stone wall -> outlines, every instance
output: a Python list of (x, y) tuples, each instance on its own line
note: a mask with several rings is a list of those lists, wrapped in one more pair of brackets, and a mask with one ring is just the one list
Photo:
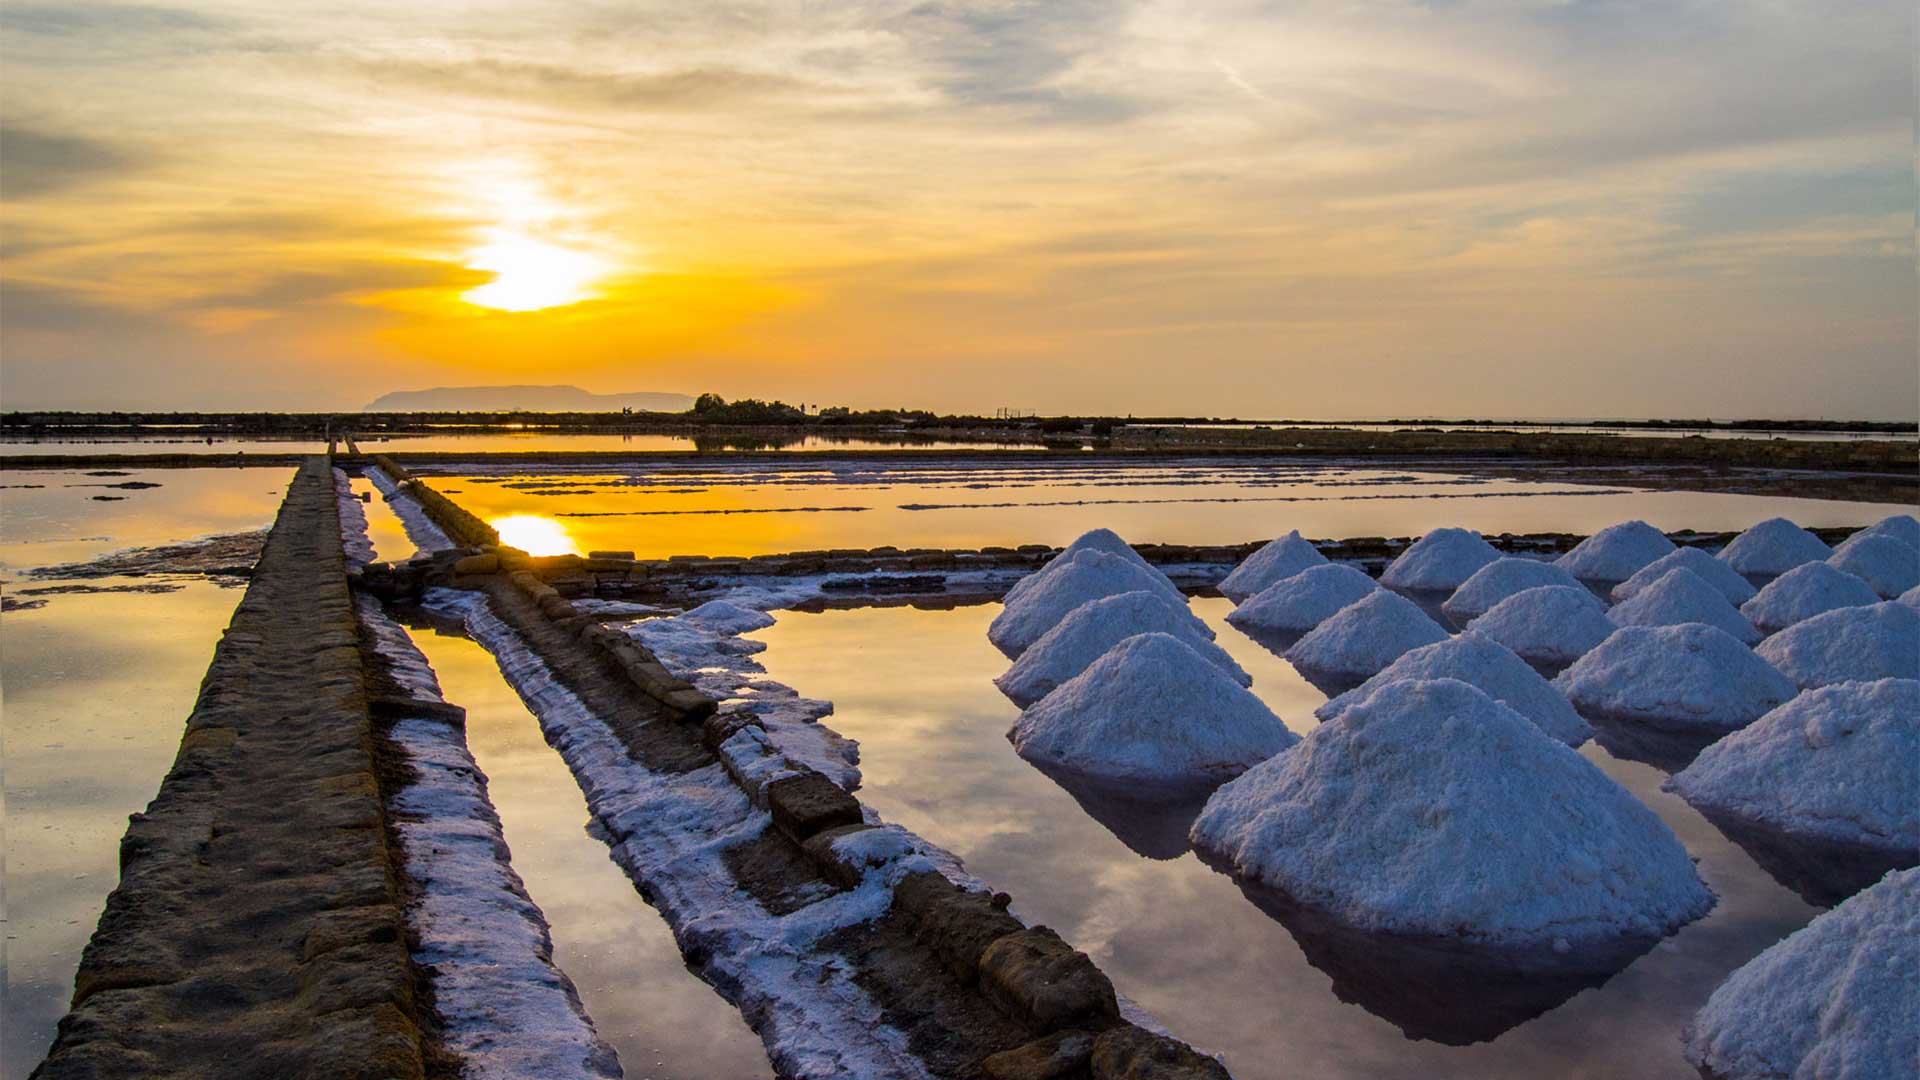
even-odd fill
[(419, 1009), (385, 814), (354, 610), (349, 594), (332, 472), (325, 458), (314, 458), (296, 473), (250, 585), (217, 648), (174, 764), (151, 805), (133, 817), (121, 845), (121, 879), (80, 962), (72, 1005), (36, 1077), (421, 1077), (424, 1068)]

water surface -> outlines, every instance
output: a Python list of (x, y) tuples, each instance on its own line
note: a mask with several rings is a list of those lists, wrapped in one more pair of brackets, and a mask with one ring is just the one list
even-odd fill
[[(1105, 824), (1065, 790), (1015, 756), (1004, 736), (1019, 712), (988, 681), (1008, 666), (984, 635), (999, 606), (994, 604), (948, 611), (878, 608), (810, 614), (777, 612), (778, 624), (754, 635), (770, 645), (760, 657), (772, 678), (836, 705), (828, 724), (861, 742), (864, 800), (877, 811), (961, 855), (969, 871), (1010, 894), (1024, 919), (1049, 925), (1094, 957), (1116, 984), (1184, 1039), (1219, 1053), (1238, 1077), (1589, 1077), (1697, 1080), (1680, 1053), (1680, 1028), (1726, 974), (1816, 914), (1681, 801), (1658, 790), (1665, 772), (1613, 757), (1590, 743), (1582, 752), (1663, 817), (1698, 861), (1702, 877), (1721, 898), (1718, 907), (1605, 982), (1490, 1040), (1461, 1046), (1410, 1036), (1380, 1013), (1406, 1020), (1405, 1002), (1354, 992), (1353, 982), (1392, 985), (1395, 968), (1367, 970), (1348, 949), (1294, 933), (1263, 911), (1226, 876), (1204, 866), (1178, 839), (1186, 821), (1114, 816)], [(1220, 643), (1254, 676), (1257, 693), (1298, 733), (1316, 726), (1310, 711), (1325, 699), (1286, 664), (1223, 623), (1228, 601), (1199, 598), (1193, 609), (1217, 629)], [(1476, 995), (1449, 1037), (1470, 1038), (1493, 994), (1470, 987), (1451, 993)], [(1347, 963), (1340, 993), (1324, 965)]]

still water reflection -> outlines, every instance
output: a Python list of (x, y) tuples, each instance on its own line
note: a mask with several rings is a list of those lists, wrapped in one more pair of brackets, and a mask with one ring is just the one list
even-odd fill
[[(1507, 987), (1431, 984), (1440, 1000), (1409, 999), (1379, 965), (1348, 963), (1356, 954), (1306, 930), (1297, 936), (1226, 877), (1202, 865), (1178, 839), (1176, 807), (1157, 822), (1083, 801), (1016, 757), (1003, 736), (1018, 712), (989, 682), (1007, 663), (984, 637), (997, 604), (942, 612), (895, 608), (804, 614), (779, 611), (777, 625), (760, 633), (769, 677), (837, 704), (830, 725), (861, 742), (864, 798), (876, 810), (960, 854), (970, 871), (1010, 893), (1024, 918), (1052, 926), (1095, 957), (1120, 987), (1183, 1037), (1222, 1054), (1237, 1076), (1692, 1078), (1680, 1052), (1680, 1028), (1728, 972), (1810, 919), (1814, 910), (1770, 877), (1708, 822), (1658, 787), (1667, 774), (1589, 745), (1583, 752), (1673, 826), (1721, 901), (1713, 913), (1666, 940), (1596, 989), (1573, 982), (1558, 991), (1567, 1001), (1524, 1023), (1526, 1012), (1549, 1006), (1529, 986), (1517, 1001)], [(1281, 660), (1224, 623), (1227, 600), (1196, 599), (1193, 609), (1217, 629), (1220, 643), (1254, 678), (1254, 690), (1297, 731), (1310, 730), (1323, 696)]]
[(857, 461), (583, 471), (491, 471), (431, 476), (428, 481), (481, 518), (534, 517), (563, 525), (576, 550), (632, 550), (643, 559), (692, 554), (743, 556), (804, 550), (879, 546), (957, 548), (1034, 543), (1065, 544), (1091, 527), (1109, 527), (1136, 543), (1222, 544), (1266, 539), (1294, 528), (1314, 538), (1415, 535), (1444, 524), (1488, 532), (1588, 531), (1637, 517), (1664, 529), (1735, 530), (1776, 515), (1811, 526), (1868, 524), (1894, 511), (1874, 504), (1692, 492), (1656, 492), (1498, 479), (1442, 472), (1277, 463), (1226, 466), (1191, 459), (1163, 464), (985, 465), (935, 461), (889, 466)]
[(589, 809), (561, 755), (545, 743), (538, 723), (501, 675), (490, 654), (470, 640), (414, 628), (411, 636), (434, 668), (446, 698), (466, 708), (468, 747), (488, 779), (490, 796), (501, 819), (514, 867), (551, 926), (555, 961), (574, 982), (598, 1031), (615, 1049), (628, 1077), (745, 1078), (771, 1075), (763, 1046), (735, 1009), (686, 968), (668, 926), (611, 859), (607, 845), (587, 833)]

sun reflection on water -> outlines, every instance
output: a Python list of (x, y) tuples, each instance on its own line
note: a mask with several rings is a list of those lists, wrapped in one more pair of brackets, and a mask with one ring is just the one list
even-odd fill
[(551, 518), (532, 514), (516, 514), (489, 519), (488, 523), (497, 531), (503, 543), (534, 555), (578, 554), (578, 548), (574, 539), (563, 524)]

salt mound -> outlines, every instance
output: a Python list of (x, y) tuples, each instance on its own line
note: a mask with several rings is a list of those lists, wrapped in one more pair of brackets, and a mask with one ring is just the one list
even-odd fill
[(1764, 577), (1782, 574), (1806, 562), (1825, 561), (1833, 551), (1817, 537), (1784, 518), (1773, 518), (1758, 523), (1739, 535), (1720, 552), (1718, 557), (1736, 571), (1747, 576)]
[(1557, 564), (1580, 579), (1602, 582), (1622, 582), (1656, 560), (1674, 553), (1676, 547), (1665, 535), (1644, 521), (1633, 520), (1607, 527), (1584, 540), (1557, 560)]
[(1753, 585), (1725, 563), (1698, 547), (1682, 547), (1645, 566), (1612, 590), (1611, 599), (1617, 603), (1630, 599), (1673, 569), (1686, 569), (1719, 590), (1730, 603), (1737, 606), (1753, 598), (1758, 593)]
[(1920, 610), (1920, 585), (1914, 588), (1908, 590), (1900, 596), (1898, 602)]
[[(1158, 593), (1169, 585), (1158, 573), (1123, 558), (1092, 549), (1082, 549), (1067, 562), (1033, 577), (1036, 583), (1017, 598), (1009, 600), (989, 628), (988, 639), (1010, 656), (1017, 656), (1078, 607), (1091, 600), (1141, 589)], [(1213, 632), (1195, 619), (1203, 636), (1211, 640)], [(1183, 610), (1186, 605), (1183, 596), (1176, 601)]]
[(1483, 567), (1466, 580), (1442, 605), (1442, 610), (1451, 618), (1463, 623), (1482, 615), (1500, 601), (1527, 589), (1551, 585), (1579, 587), (1580, 583), (1572, 574), (1552, 563), (1514, 557), (1503, 557)]
[(1082, 551), (1093, 550), (1121, 558), (1148, 572), (1156, 581), (1155, 590), (1184, 605), (1185, 597), (1162, 572), (1152, 566), (1118, 535), (1109, 529), (1099, 528), (1090, 531), (1077, 538), (1038, 570), (1015, 583), (1002, 600), (1009, 607), (1031, 589), (1035, 588), (1051, 574), (1062, 570)]
[(1894, 514), (1873, 525), (1859, 530), (1835, 548), (1836, 552), (1843, 550), (1852, 542), (1871, 536), (1888, 536), (1920, 549), (1920, 518), (1907, 514)]
[(1690, 1026), (1685, 1055), (1702, 1073), (1730, 1080), (1790, 1077), (1826, 1080), (1876, 1080), (1913, 1075), (1920, 1056), (1920, 983), (1913, 974), (1920, 969), (1920, 869), (1888, 873), (1880, 882), (1825, 913), (1735, 971), (1716, 989)]
[(1668, 786), (1694, 806), (1803, 836), (1907, 852), (1920, 862), (1920, 717), (1920, 682), (1903, 678), (1828, 686), (1806, 692), (1704, 750), (1692, 765), (1672, 778)]
[(1598, 599), (1584, 587), (1544, 586), (1523, 591), (1497, 604), (1473, 623), (1473, 629), (1506, 647), (1530, 663), (1553, 665), (1569, 664), (1605, 640), (1616, 628)]
[(1258, 594), (1270, 586), (1314, 566), (1325, 565), (1328, 561), (1315, 545), (1304, 539), (1296, 530), (1265, 545), (1243, 560), (1218, 586), (1220, 592), (1238, 603)]
[(1662, 935), (1706, 913), (1714, 902), (1681, 844), (1661, 819), (1579, 754), (1463, 681), (1445, 680), (1391, 682), (1307, 735), (1298, 746), (1259, 765), (1215, 792), (1193, 827), (1192, 841), (1207, 858), (1352, 926), (1371, 931), (1461, 939), (1478, 946), (1552, 951)]
[(1796, 695), (1795, 683), (1729, 634), (1706, 624), (1689, 623), (1670, 626), (1624, 626), (1562, 673), (1554, 683), (1583, 713), (1600, 718), (1641, 723), (1668, 730), (1695, 732), (1724, 732), (1740, 729)]
[(1703, 623), (1717, 627), (1749, 646), (1758, 643), (1763, 636), (1716, 588), (1686, 568), (1672, 570), (1628, 600), (1613, 607), (1608, 615), (1619, 626), (1665, 626), (1689, 623)]
[(1229, 623), (1245, 631), (1304, 632), (1312, 629), (1344, 608), (1378, 590), (1378, 584), (1365, 573), (1346, 564), (1331, 563), (1307, 569), (1276, 583), (1242, 604), (1226, 616)]
[(1082, 672), (1122, 640), (1141, 633), (1161, 632), (1178, 638), (1241, 685), (1251, 685), (1252, 679), (1227, 653), (1199, 632), (1205, 626), (1183, 606), (1176, 610), (1155, 592), (1140, 590), (1093, 600), (1075, 609), (1024, 652), (1008, 671), (995, 680), (997, 687), (1023, 708), (1045, 697), (1053, 689)]
[(1845, 607), (1871, 605), (1878, 599), (1873, 590), (1861, 579), (1837, 569), (1825, 562), (1813, 562), (1803, 564), (1774, 579), (1739, 609), (1761, 631), (1771, 634), (1819, 614)]
[(1430, 532), (1408, 547), (1383, 573), (1380, 581), (1388, 587), (1419, 591), (1448, 591), (1457, 588), (1481, 568), (1499, 558), (1501, 554), (1483, 539), (1479, 533), (1459, 528), (1439, 528)]
[(713, 600), (687, 611), (680, 617), (698, 623), (704, 628), (723, 635), (737, 635), (773, 626), (776, 620), (765, 612), (727, 600)]
[(1232, 777), (1296, 743), (1299, 739), (1256, 697), (1175, 636), (1149, 632), (1127, 638), (1023, 714), (1008, 734), (1018, 754), (1034, 763), (1102, 781), (1170, 787), (1210, 785)]
[(1891, 599), (1920, 584), (1920, 550), (1890, 535), (1882, 535), (1852, 538), (1840, 547), (1826, 564), (1862, 579), (1881, 597)]
[(1565, 696), (1510, 650), (1472, 631), (1410, 651), (1358, 687), (1323, 704), (1314, 714), (1323, 721), (1331, 720), (1347, 708), (1362, 701), (1391, 681), (1451, 678), (1465, 682), (1522, 715), (1549, 736), (1572, 746), (1579, 746), (1592, 736), (1592, 730), (1574, 709)]
[(1873, 681), (1885, 678), (1920, 678), (1920, 610), (1893, 601), (1838, 609), (1802, 621), (1765, 640), (1756, 651), (1803, 689), (1850, 681)]
[(1286, 656), (1296, 667), (1330, 677), (1363, 678), (1372, 676), (1415, 648), (1445, 640), (1448, 634), (1409, 599), (1387, 590), (1378, 589), (1328, 618), (1289, 649)]

